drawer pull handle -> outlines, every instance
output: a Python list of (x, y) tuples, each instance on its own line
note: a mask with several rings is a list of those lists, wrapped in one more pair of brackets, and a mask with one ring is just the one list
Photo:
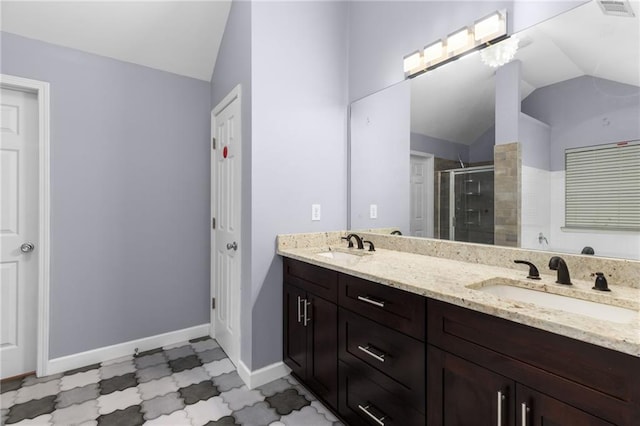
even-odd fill
[(374, 300), (370, 298), (367, 296), (358, 296), (357, 299), (361, 301), (366, 302), (379, 307), (383, 308), (385, 305), (384, 301), (380, 301)]
[(297, 322), (300, 323), (302, 322), (302, 315), (301, 302), (305, 300), (300, 297), (301, 296), (297, 296)]
[(308, 308), (311, 304), (311, 302), (310, 302), (305, 299), (304, 300), (304, 319), (303, 324), (306, 328), (307, 324), (311, 321), (311, 317), (310, 319), (308, 313)]
[(526, 403), (524, 401), (521, 405), (521, 426), (527, 426), (528, 422), (527, 423), (529, 409)]
[(380, 418), (377, 417), (369, 411), (370, 405), (363, 406), (359, 404), (358, 408), (366, 414), (378, 424), (381, 426), (384, 426), (384, 422), (385, 416), (381, 416)]
[(385, 354), (380, 351), (379, 352), (381, 353), (377, 354), (373, 352), (372, 351), (373, 348), (369, 345), (365, 347), (358, 345), (358, 349), (377, 360), (384, 363), (385, 361)]
[(505, 394), (501, 391), (497, 391), (497, 426), (502, 426), (503, 424), (502, 418), (503, 410), (503, 402), (506, 398)]

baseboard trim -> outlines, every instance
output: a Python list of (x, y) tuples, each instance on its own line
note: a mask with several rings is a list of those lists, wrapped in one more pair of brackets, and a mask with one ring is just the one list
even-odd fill
[(55, 374), (97, 363), (103, 362), (133, 354), (136, 347), (141, 352), (190, 340), (210, 334), (210, 324), (204, 324), (192, 327), (143, 338), (74, 354), (49, 360), (46, 365), (44, 375), (48, 375)]
[(254, 371), (252, 371), (240, 360), (237, 369), (239, 375), (250, 390), (290, 374), (291, 370), (282, 362), (277, 362)]

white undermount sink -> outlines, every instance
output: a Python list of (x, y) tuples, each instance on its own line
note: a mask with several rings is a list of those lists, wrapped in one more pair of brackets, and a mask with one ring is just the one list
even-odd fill
[(629, 323), (638, 319), (638, 313), (632, 309), (570, 297), (562, 295), (506, 284), (503, 282), (499, 281), (495, 283), (486, 283), (480, 287), (470, 287), (476, 290), (495, 295), (501, 298), (506, 299), (534, 304), (545, 308), (549, 308), (586, 316), (599, 320), (604, 320), (617, 323)]
[(319, 256), (325, 257), (330, 259), (339, 260), (351, 260), (353, 261), (362, 259), (362, 255), (347, 253), (339, 251), (330, 251), (326, 252), (318, 253)]

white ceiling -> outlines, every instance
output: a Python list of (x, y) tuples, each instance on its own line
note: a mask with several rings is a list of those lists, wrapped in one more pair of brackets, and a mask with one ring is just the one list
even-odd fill
[(210, 82), (232, 0), (168, 1), (1, 1), (1, 30), (39, 40), (165, 71)]
[[(577, 77), (589, 75), (640, 87), (640, 1), (630, 1), (636, 16), (632, 18), (604, 15), (596, 2), (592, 1), (517, 34), (521, 47), (514, 58), (522, 61), (521, 100), (536, 89)], [(413, 132), (460, 143), (471, 144), (494, 124), (495, 95), (494, 70), (482, 64), (479, 53), (475, 52), (465, 57), (413, 79), (411, 83), (411, 128)]]

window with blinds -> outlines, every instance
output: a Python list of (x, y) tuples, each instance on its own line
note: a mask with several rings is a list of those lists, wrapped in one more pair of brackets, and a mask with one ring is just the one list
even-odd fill
[(565, 226), (571, 228), (581, 228), (613, 230), (631, 230), (640, 231), (640, 141), (633, 141), (566, 150), (566, 174), (565, 195), (566, 199), (565, 216)]

